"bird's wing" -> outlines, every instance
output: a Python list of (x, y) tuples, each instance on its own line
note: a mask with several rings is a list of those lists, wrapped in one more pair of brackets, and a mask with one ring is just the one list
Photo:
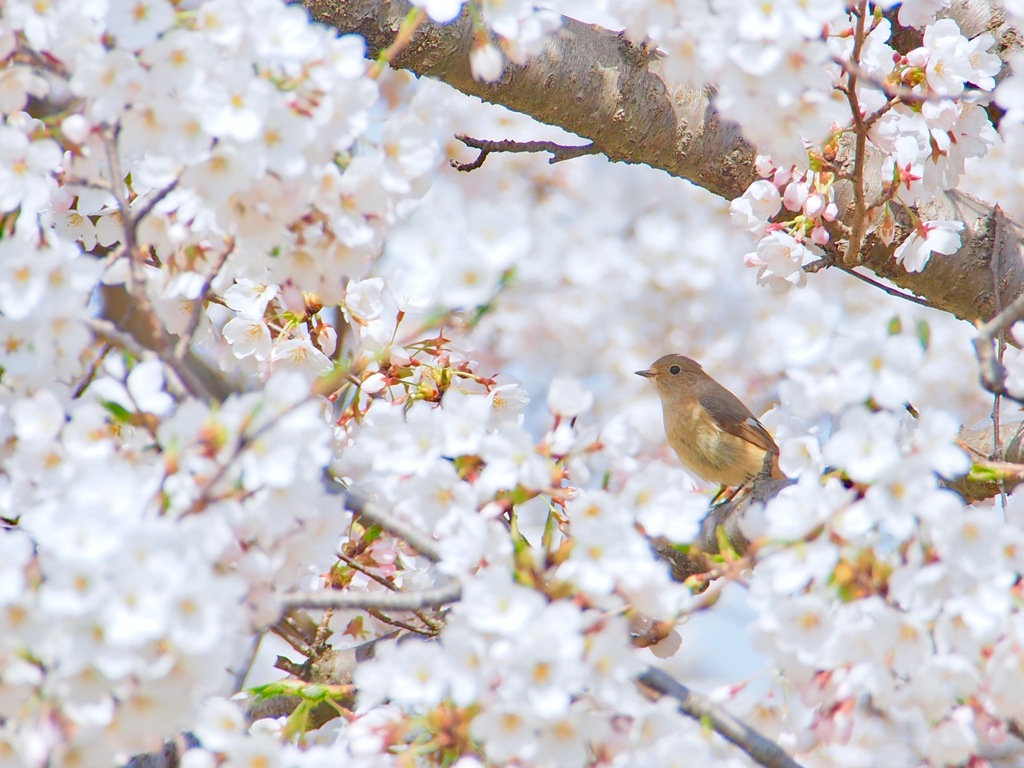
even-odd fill
[(699, 402), (720, 429), (772, 453), (779, 454), (780, 450), (769, 432), (751, 413), (743, 403), (731, 393), (724, 389), (717, 393), (706, 393), (699, 398)]

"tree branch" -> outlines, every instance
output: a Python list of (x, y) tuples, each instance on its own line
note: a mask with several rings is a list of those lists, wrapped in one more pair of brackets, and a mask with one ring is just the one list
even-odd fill
[[(474, 27), (467, 11), (448, 26), (423, 20), (409, 44), (391, 61), (394, 66), (439, 79), (467, 94), (513, 109), (591, 140), (612, 161), (647, 164), (694, 183), (728, 200), (740, 196), (754, 178), (755, 148), (744, 140), (737, 125), (721, 119), (711, 104), (709, 89), (679, 87), (662, 79), (659, 58), (615, 32), (564, 17), (562, 29), (548, 38), (545, 51), (523, 66), (508, 63), (503, 76), (496, 84), (481, 83), (473, 79), (469, 63)], [(860, 264), (941, 310), (973, 323), (994, 317), (996, 304), (990, 269), (992, 206), (962, 193), (952, 192), (915, 212), (921, 220), (955, 219), (965, 222), (961, 251), (949, 257), (934, 253), (925, 271), (910, 274), (893, 260), (893, 252), (911, 231), (911, 217), (897, 206), (896, 239), (886, 245), (869, 226), (860, 247)], [(303, 0), (313, 19), (365, 38), (372, 57), (392, 44), (411, 6), (407, 0)], [(960, 0), (948, 11), (969, 38), (987, 31), (996, 37), (995, 51), (1006, 61), (1021, 48), (1020, 39), (996, 3), (985, 0)], [(1007, 252), (999, 288), (1001, 305), (1006, 306), (1024, 290), (1024, 229), (1005, 219)], [(881, 186), (881, 156), (867, 159), (863, 167), (866, 199), (876, 199)], [(841, 219), (851, 223), (855, 211), (854, 184), (840, 179), (836, 186)], [(893, 41), (899, 50), (920, 44), (920, 35), (896, 27)], [(836, 163), (842, 166), (851, 163), (855, 148), (852, 141), (844, 144)], [(844, 262), (836, 239), (826, 249), (836, 264)]]
[(1020, 292), (1009, 305), (1004, 307), (1000, 301), (998, 287), (1005, 255), (1003, 251), (1006, 244), (1005, 229), (1006, 218), (1000, 206), (996, 205), (992, 212), (991, 223), (993, 238), (990, 260), (997, 312), (993, 318), (985, 323), (979, 324), (977, 337), (973, 342), (979, 362), (981, 384), (996, 396), (993, 419), (998, 435), (998, 398), (1004, 395), (1022, 404), (1024, 400), (1008, 392), (1005, 385), (1007, 374), (1002, 361), (1006, 338), (1005, 332), (1015, 323), (1024, 317), (1024, 289)]
[[(632, 43), (622, 34), (564, 17), (561, 29), (547, 38), (545, 52), (522, 66), (507, 63), (503, 77), (493, 84), (474, 80), (468, 60), (474, 37), (473, 21), (466, 9), (459, 18), (444, 26), (424, 19), (407, 47), (394, 57), (391, 65), (444, 81), (464, 93), (513, 109), (592, 140), (608, 158), (618, 162), (644, 163), (689, 180), (729, 199), (739, 196), (756, 177), (753, 167), (754, 148), (743, 140), (738, 125), (721, 120), (711, 105), (709, 88), (681, 88), (667, 84), (658, 72), (658, 61), (646, 47)], [(364, 36), (372, 59), (392, 44), (411, 6), (407, 0), (303, 0), (313, 19), (346, 32)]]
[(470, 148), (479, 149), (479, 155), (473, 162), (461, 163), (453, 159), (449, 161), (452, 168), (462, 172), (468, 172), (481, 167), (487, 156), (492, 152), (526, 153), (547, 152), (551, 154), (549, 165), (582, 156), (599, 153), (600, 149), (592, 142), (588, 144), (575, 146), (563, 145), (549, 141), (482, 140), (462, 134), (458, 134), (454, 137)]
[(314, 592), (297, 593), (285, 596), (281, 602), (284, 611), (301, 608), (312, 609), (375, 609), (397, 611), (413, 611), (423, 608), (440, 606), (458, 601), (461, 596), (461, 586), (457, 581), (440, 587), (413, 592), (380, 592), (374, 593), (327, 590)]
[(641, 684), (657, 692), (671, 697), (678, 702), (680, 712), (702, 723), (708, 723), (714, 731), (739, 748), (758, 764), (770, 768), (800, 768), (799, 764), (787, 755), (779, 746), (724, 710), (709, 699), (680, 683), (661, 670), (650, 667), (637, 678)]
[(363, 494), (348, 487), (339, 481), (329, 476), (324, 476), (324, 486), (332, 495), (343, 495), (345, 508), (373, 524), (377, 525), (394, 536), (403, 540), (431, 562), (439, 562), (442, 558), (436, 543), (426, 534), (405, 522), (382, 510), (372, 508)]

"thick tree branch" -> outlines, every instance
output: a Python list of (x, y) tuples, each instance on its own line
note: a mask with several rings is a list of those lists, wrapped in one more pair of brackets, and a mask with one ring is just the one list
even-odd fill
[[(394, 66), (439, 79), (466, 93), (529, 115), (589, 139), (611, 160), (630, 163), (645, 163), (691, 181), (729, 199), (740, 195), (755, 177), (753, 169), (754, 148), (743, 140), (737, 125), (720, 120), (711, 105), (709, 89), (668, 87), (658, 72), (658, 61), (647, 48), (632, 43), (621, 34), (566, 18), (560, 31), (548, 37), (547, 51), (524, 66), (508, 65), (502, 79), (492, 84), (475, 81), (470, 70), (469, 55), (474, 35), (472, 21), (467, 12), (453, 22), (443, 26), (427, 20), (422, 23), (408, 46), (391, 61)], [(346, 33), (358, 33), (366, 39), (370, 57), (375, 57), (392, 43), (411, 5), (405, 0), (303, 0), (314, 19)]]
[(728, 741), (737, 746), (757, 763), (768, 768), (800, 768), (799, 764), (787, 755), (779, 746), (724, 710), (706, 697), (693, 691), (664, 672), (654, 668), (649, 668), (636, 679), (643, 685), (657, 692), (671, 697), (678, 702), (680, 712), (702, 723), (708, 723), (712, 729)]
[[(728, 200), (740, 195), (754, 178), (755, 149), (743, 139), (737, 126), (721, 119), (712, 106), (707, 88), (679, 88), (663, 81), (658, 58), (618, 33), (565, 18), (562, 29), (548, 39), (546, 51), (523, 66), (508, 64), (500, 82), (489, 84), (474, 81), (468, 63), (473, 37), (472, 23), (467, 13), (447, 26), (424, 20), (408, 44), (393, 60), (392, 65), (439, 79), (468, 94), (516, 110), (589, 139), (611, 160), (647, 164), (692, 182)], [(915, 213), (923, 220), (956, 219), (965, 223), (961, 250), (953, 256), (934, 255), (923, 273), (908, 273), (892, 259), (895, 248), (910, 232), (910, 217), (898, 207), (896, 239), (888, 246), (879, 239), (870, 221), (855, 261), (933, 306), (973, 323), (994, 317), (997, 303), (1006, 306), (1024, 290), (1024, 229), (1006, 219), (1004, 266), (997, 302), (989, 268), (993, 243), (992, 207), (967, 195), (953, 192)], [(343, 31), (363, 35), (373, 57), (392, 44), (411, 5), (405, 0), (303, 0), (314, 19)], [(985, 0), (959, 0), (949, 12), (969, 37), (989, 31), (996, 39), (995, 51), (1005, 60), (1021, 48), (1020, 39), (996, 4)], [(873, 201), (881, 185), (879, 156), (864, 160), (865, 198)], [(842, 221), (851, 224), (855, 207), (853, 184), (847, 181), (836, 184)], [(893, 43), (900, 50), (920, 45), (920, 33), (895, 28)], [(852, 164), (854, 148), (851, 141), (836, 160), (839, 165)], [(834, 262), (843, 263), (843, 254), (835, 241), (829, 251)]]

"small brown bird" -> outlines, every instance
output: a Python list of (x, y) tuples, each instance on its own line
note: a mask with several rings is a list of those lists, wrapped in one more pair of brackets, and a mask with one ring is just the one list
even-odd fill
[(665, 430), (669, 443), (684, 466), (699, 478), (723, 485), (715, 499), (729, 486), (742, 486), (762, 470), (766, 454), (771, 453), (771, 477), (778, 480), (785, 477), (778, 465), (779, 448), (767, 430), (736, 396), (708, 375), (696, 361), (677, 354), (669, 354), (658, 359), (648, 370), (636, 371), (637, 375), (652, 379), (657, 387), (662, 403)]

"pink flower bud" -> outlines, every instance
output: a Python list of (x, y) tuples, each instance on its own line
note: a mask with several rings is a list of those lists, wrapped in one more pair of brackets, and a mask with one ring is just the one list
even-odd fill
[(325, 324), (319, 327), (317, 331), (317, 344), (321, 352), (329, 358), (333, 355), (337, 347), (338, 334), (333, 325)]
[(389, 351), (390, 360), (392, 365), (403, 366), (409, 366), (412, 362), (411, 356), (404, 348), (396, 346), (392, 346)]
[(773, 182), (779, 189), (784, 186), (793, 178), (792, 168), (780, 168), (775, 171)]
[(822, 246), (828, 243), (830, 238), (828, 231), (823, 226), (819, 225), (813, 228), (811, 235), (811, 240), (818, 245)]
[(799, 211), (807, 198), (809, 191), (807, 184), (802, 182), (793, 182), (787, 186), (783, 196), (783, 203), (788, 210), (793, 211)]
[(775, 168), (771, 160), (770, 156), (764, 155), (759, 155), (755, 158), (755, 162), (754, 166), (757, 173), (761, 178), (768, 178), (775, 172)]
[(361, 385), (362, 391), (368, 394), (376, 394), (383, 390), (387, 385), (385, 377), (378, 372), (374, 372), (364, 379)]
[(826, 205), (822, 214), (822, 218), (826, 221), (831, 222), (837, 218), (838, 214), (838, 208), (836, 204), (831, 202)]
[(821, 215), (826, 205), (824, 197), (816, 193), (808, 196), (803, 206), (803, 212), (809, 218), (814, 219)]

